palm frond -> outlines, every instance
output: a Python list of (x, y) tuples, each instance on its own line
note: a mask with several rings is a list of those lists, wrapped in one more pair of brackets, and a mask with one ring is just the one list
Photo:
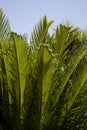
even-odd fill
[(4, 40), (8, 38), (9, 38), (10, 34), (10, 28), (9, 21), (5, 14), (4, 14), (2, 9), (0, 7), (0, 40)]
[[(26, 79), (26, 84), (24, 94), (24, 102), (23, 106), (24, 124), (24, 129), (29, 130), (27, 129), (33, 130), (31, 129), (38, 130), (39, 130), (41, 126), (41, 118), (43, 111), (42, 113), (43, 102), (45, 102), (43, 94), (46, 93), (47, 88), (44, 83), (44, 75), (46, 75), (47, 69), (48, 70), (51, 59), (51, 55), (49, 54), (49, 50), (47, 49), (49, 45), (46, 44), (47, 38), (48, 29), (49, 27), (52, 23), (52, 21), (48, 22), (47, 21), (46, 17), (44, 17), (40, 22), (37, 27), (35, 25), (35, 28), (33, 32), (31, 42), (30, 41), (31, 48), (31, 52), (29, 56), (29, 60), (28, 65), (29, 68)], [(49, 82), (49, 77), (50, 77), (48, 73), (47, 75), (49, 76), (48, 79)], [(46, 76), (45, 78), (47, 78)]]
[(26, 61), (26, 48), (27, 44), (26, 43), (22, 37), (14, 33), (11, 33), (10, 37), (8, 41), (4, 43), (3, 48), (5, 49), (5, 53), (6, 53), (4, 57), (5, 57), (5, 61), (7, 76), (8, 85), (9, 93), (9, 107), (10, 111), (9, 115), (12, 120), (13, 124), (12, 125), (12, 130), (13, 128), (16, 129), (22, 129), (20, 128), (21, 126), (21, 106), (22, 104), (21, 99), (24, 100), (21, 97), (23, 89), (24, 89), (25, 75), (24, 67), (23, 67)]
[[(70, 40), (70, 38), (68, 38), (70, 42), (70, 44), (67, 40), (67, 44), (66, 41), (67, 37), (63, 43), (67, 45), (62, 45), (62, 41), (58, 43), (60, 47), (58, 50), (61, 50), (60, 48), (62, 47), (63, 53), (61, 52), (61, 56), (59, 56), (60, 52), (60, 51), (58, 51), (58, 55), (56, 57), (56, 66), (55, 71), (53, 75), (54, 78), (52, 78), (50, 91), (49, 94), (49, 99), (47, 105), (48, 109), (46, 118), (45, 118), (47, 125), (43, 126), (48, 129), (49, 128), (56, 129), (60, 128), (61, 125), (62, 127), (62, 121), (64, 118), (64, 113), (67, 113), (67, 108), (68, 110), (70, 109), (77, 96), (79, 92), (82, 88), (87, 78), (86, 72), (87, 68), (85, 67), (87, 66), (86, 64), (84, 65), (83, 63), (83, 66), (78, 73), (77, 78), (71, 80), (71, 81), (73, 80), (72, 87), (70, 87), (70, 90), (68, 94), (67, 95), (66, 89), (68, 89), (67, 82), (69, 82), (71, 76), (74, 72), (81, 61), (87, 53), (87, 42), (80, 44), (80, 41), (77, 40), (78, 38), (76, 34), (74, 37), (74, 39)], [(64, 101), (66, 98), (66, 96), (68, 101), (69, 99), (68, 105), (67, 103), (65, 100), (65, 107), (64, 105)], [(66, 54), (68, 54), (69, 56), (66, 55), (66, 60), (63, 58), (62, 57)], [(75, 43), (76, 45), (78, 41), (79, 47), (75, 46)], [(73, 49), (72, 44), (74, 41), (74, 47)], [(61, 35), (63, 35), (63, 32), (62, 33), (59, 37), (61, 37)], [(68, 53), (66, 52), (67, 50), (68, 48)], [(68, 97), (69, 93), (70, 95), (70, 97)], [(68, 33), (66, 31), (66, 33), (64, 32), (66, 34)], [(69, 104), (69, 109), (68, 108), (68, 106)], [(69, 35), (69, 34), (67, 35), (68, 37)], [(71, 50), (74, 49), (74, 51)], [(82, 80), (79, 79), (81, 78)], [(71, 90), (74, 89), (73, 91)], [(76, 82), (77, 80), (77, 84)], [(64, 30), (64, 27), (63, 28)], [(66, 46), (68, 47), (65, 47)], [(83, 77), (80, 77), (81, 76)], [(70, 100), (71, 99), (73, 100)]]
[(10, 34), (10, 29), (9, 22), (2, 10), (1, 8), (0, 10), (0, 126), (2, 130), (5, 129), (9, 129), (10, 127), (8, 124), (9, 117), (8, 119), (7, 119), (9, 111), (9, 100), (8, 89), (7, 74), (5, 62), (4, 53), (3, 46), (3, 42), (7, 42), (5, 41), (9, 38)]

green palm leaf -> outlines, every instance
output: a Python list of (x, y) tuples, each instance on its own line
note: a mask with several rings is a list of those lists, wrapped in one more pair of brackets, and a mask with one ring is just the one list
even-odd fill
[(25, 64), (26, 60), (26, 45), (27, 45), (25, 41), (24, 41), (22, 37), (14, 33), (12, 33), (10, 39), (7, 44), (7, 54), (5, 58), (6, 58), (7, 71), (8, 81), (10, 95), (9, 99), (10, 105), (11, 113), (14, 123), (13, 125), (14, 129), (21, 129), (21, 102), (22, 104), (21, 99), (22, 99), (21, 96), (22, 92), (24, 88), (24, 84), (25, 76), (24, 78), (25, 73), (23, 73), (23, 68), (24, 70), (23, 65)]
[(9, 21), (5, 14), (3, 12), (1, 8), (0, 9), (0, 40), (3, 40), (8, 39), (6, 38), (10, 36), (10, 28)]
[(9, 111), (8, 105), (9, 105), (8, 90), (7, 75), (5, 61), (4, 57), (3, 42), (7, 42), (5, 41), (9, 38), (10, 34), (10, 29), (9, 22), (2, 10), (1, 8), (0, 11), (0, 128), (3, 129), (4, 129), (10, 126), (8, 124), (8, 119), (7, 119)]
[[(59, 37), (58, 39), (55, 39), (54, 46), (56, 46), (56, 44), (59, 44), (58, 49), (55, 47), (57, 49), (56, 51), (57, 54), (57, 50), (58, 50), (58, 53), (56, 57), (56, 66), (52, 80), (51, 85), (51, 89), (49, 93), (49, 99), (47, 105), (48, 105), (48, 109), (46, 118), (45, 118), (47, 125), (43, 126), (46, 127), (43, 129), (59, 129), (59, 128), (63, 129), (62, 124), (62, 119), (63, 121), (66, 117), (67, 111), (70, 110), (71, 107), (75, 100), (75, 99), (82, 88), (87, 78), (86, 72), (87, 68), (86, 67), (87, 65), (85, 64), (83, 64), (82, 69), (81, 68), (79, 72), (78, 70), (77, 78), (74, 78), (75, 76), (73, 77), (74, 79), (70, 79), (71, 75), (73, 74), (76, 69), (77, 72), (77, 67), (80, 63), (81, 61), (87, 53), (87, 43), (86, 41), (81, 44), (80, 44), (81, 42), (76, 39), (78, 39), (78, 35), (74, 35), (73, 40), (72, 38), (70, 34), (70, 32), (69, 28), (61, 25), (60, 24), (61, 28), (59, 28), (60, 34), (59, 32)], [(66, 89), (68, 92), (68, 88), (67, 84), (70, 80), (72, 84), (72, 87), (70, 87), (70, 90), (67, 95)], [(60, 37), (62, 37), (63, 33), (68, 35), (65, 39), (65, 41), (61, 40)], [(73, 33), (78, 32), (75, 29)], [(78, 42), (79, 46), (80, 47), (76, 46)], [(68, 105), (66, 100), (69, 100)], [(72, 44), (74, 43), (74, 49), (72, 45)], [(70, 40), (70, 36), (71, 38), (72, 40)], [(79, 79), (81, 78), (82, 80)], [(64, 103), (65, 100), (65, 105)], [(65, 27), (65, 31), (64, 29)], [(67, 33), (68, 30), (68, 34)], [(67, 39), (67, 43), (66, 41)], [(73, 80), (73, 82), (71, 81)], [(69, 96), (70, 94), (70, 98)], [(67, 99), (66, 98), (67, 96)]]
[[(39, 130), (41, 126), (41, 125), (42, 107), (44, 99), (43, 96), (45, 92), (47, 89), (46, 83), (44, 77), (45, 76), (47, 71), (49, 67), (48, 67), (50, 63), (51, 59), (51, 55), (49, 54), (48, 45), (46, 44), (47, 36), (48, 29), (49, 27), (52, 23), (52, 21), (48, 23), (46, 17), (44, 17), (43, 20), (41, 20), (37, 27), (35, 26), (35, 28), (32, 35), (32, 39), (30, 43), (31, 45), (31, 52), (29, 56), (29, 64), (28, 62), (29, 70), (26, 79), (26, 84), (24, 94), (24, 102), (23, 106), (24, 120), (24, 129), (28, 129), (33, 130), (31, 129), (38, 130)], [(49, 82), (49, 77), (50, 77), (48, 73), (47, 75), (49, 76), (48, 79)], [(32, 111), (31, 109), (32, 107)], [(51, 71), (52, 73), (52, 70)]]

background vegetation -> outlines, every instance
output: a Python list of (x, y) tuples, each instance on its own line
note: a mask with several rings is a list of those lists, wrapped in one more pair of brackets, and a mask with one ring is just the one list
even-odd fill
[(80, 29), (69, 25), (70, 24), (61, 24), (55, 28), (51, 36), (48, 30), (49, 28), (54, 21), (48, 21), (45, 15), (40, 21), (34, 28), (31, 34), (30, 41), (28, 45), (27, 38), (11, 31), (8, 19), (0, 8), (0, 130), (87, 130), (87, 33), (84, 31), (80, 31)]

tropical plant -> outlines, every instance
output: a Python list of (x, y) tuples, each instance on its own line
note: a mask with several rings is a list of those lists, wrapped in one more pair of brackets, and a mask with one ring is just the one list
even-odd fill
[(41, 19), (37, 26), (35, 26), (31, 34), (30, 43), (28, 44), (25, 37), (11, 31), (8, 20), (4, 14), (2, 10), (0, 10), (0, 130), (75, 130), (86, 130), (87, 128), (87, 68), (87, 36), (85, 32), (80, 31), (80, 29), (66, 24), (65, 25), (61, 24), (55, 29), (52, 35), (49, 34), (48, 30), (53, 21), (48, 22), (46, 16)]

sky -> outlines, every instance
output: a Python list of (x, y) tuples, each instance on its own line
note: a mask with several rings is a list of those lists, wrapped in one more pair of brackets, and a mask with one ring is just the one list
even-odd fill
[(72, 25), (77, 26), (75, 27), (80, 27), (82, 29), (87, 29), (87, 0), (0, 0), (0, 8), (2, 8), (4, 12), (9, 19), (11, 28), (11, 30), (20, 34), (22, 34), (27, 33), (30, 37), (30, 34), (33, 29), (34, 25), (38, 23), (41, 18), (45, 15), (47, 16), (48, 21), (50, 20), (54, 20), (54, 22), (50, 29), (50, 31), (54, 30), (55, 27), (61, 23), (66, 23), (67, 21)]

